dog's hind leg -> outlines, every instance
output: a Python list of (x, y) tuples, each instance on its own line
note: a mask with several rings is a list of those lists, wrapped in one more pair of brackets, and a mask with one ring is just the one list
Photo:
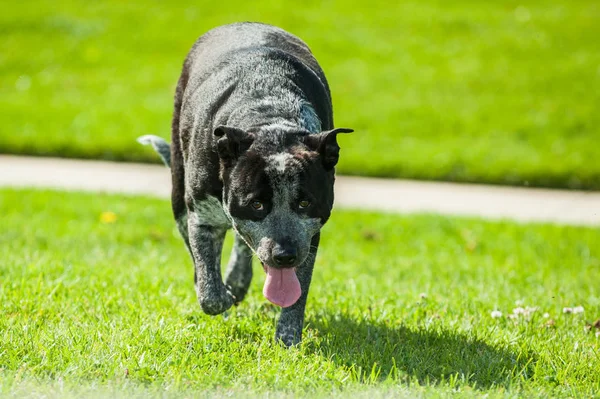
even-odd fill
[(252, 277), (252, 252), (248, 246), (240, 236), (236, 232), (235, 234), (234, 243), (226, 271), (225, 283), (231, 291), (235, 298), (236, 303), (241, 302), (247, 293)]
[(187, 212), (185, 212), (181, 214), (181, 216), (176, 220), (176, 224), (179, 232), (184, 241), (185, 244), (191, 256), (193, 257), (192, 251), (189, 243), (188, 228), (188, 219)]
[(320, 233), (318, 233), (311, 239), (311, 245), (309, 254), (306, 259), (301, 265), (297, 267), (296, 273), (299, 280), (302, 292), (300, 297), (296, 303), (289, 307), (283, 308), (276, 329), (275, 339), (282, 342), (287, 346), (298, 344), (301, 340), (304, 320), (305, 307), (306, 303), (319, 243), (320, 239)]

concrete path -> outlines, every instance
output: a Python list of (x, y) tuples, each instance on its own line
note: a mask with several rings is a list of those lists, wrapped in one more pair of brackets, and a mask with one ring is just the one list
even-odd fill
[[(507, 218), (518, 221), (539, 221), (578, 225), (600, 226), (600, 192), (588, 192), (523, 188), (381, 179), (338, 176), (336, 183), (336, 207), (375, 210), (404, 213), (426, 212), (450, 215), (473, 216), (495, 219)], [(149, 195), (168, 199), (170, 192), (170, 175), (168, 169), (159, 165), (138, 164), (12, 156), (0, 156), (0, 186), (55, 188), (59, 189)]]

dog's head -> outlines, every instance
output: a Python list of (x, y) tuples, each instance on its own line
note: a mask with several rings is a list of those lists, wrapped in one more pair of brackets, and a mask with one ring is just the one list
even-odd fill
[(218, 137), (217, 148), (221, 162), (222, 176), (224, 185), (223, 206), (230, 217), (234, 227), (257, 255), (263, 264), (276, 269), (294, 268), (300, 265), (308, 255), (312, 238), (328, 220), (333, 204), (334, 167), (337, 163), (340, 149), (336, 137), (338, 133), (350, 133), (352, 129), (336, 129), (316, 134), (309, 133), (258, 135), (235, 128), (220, 126), (213, 133)]

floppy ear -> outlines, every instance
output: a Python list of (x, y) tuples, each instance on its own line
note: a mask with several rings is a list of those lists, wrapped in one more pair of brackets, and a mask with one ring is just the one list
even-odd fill
[(340, 148), (337, 142), (337, 133), (349, 133), (353, 132), (353, 129), (343, 128), (337, 128), (332, 130), (326, 131), (316, 134), (311, 134), (304, 137), (304, 142), (311, 150), (319, 152), (321, 156), (323, 164), (326, 170), (330, 170), (337, 164), (339, 157), (339, 152)]
[(234, 127), (224, 126), (218, 126), (214, 131), (214, 135), (219, 138), (217, 141), (217, 150), (219, 157), (226, 166), (231, 166), (236, 161), (238, 157), (250, 147), (254, 140), (254, 135), (248, 133), (243, 130)]

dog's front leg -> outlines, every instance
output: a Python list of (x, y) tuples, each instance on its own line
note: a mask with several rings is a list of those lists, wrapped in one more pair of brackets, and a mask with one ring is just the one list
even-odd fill
[(219, 226), (212, 226), (203, 224), (193, 212), (188, 219), (189, 244), (193, 257), (195, 272), (195, 284), (198, 301), (203, 311), (208, 314), (213, 315), (219, 314), (224, 312), (231, 307), (234, 302), (234, 297), (226, 288), (222, 280), (220, 266), (221, 255), (226, 229)]
[(287, 346), (291, 346), (300, 342), (302, 337), (302, 332), (304, 321), (305, 306), (312, 277), (313, 270), (318, 248), (321, 233), (317, 233), (312, 239), (309, 254), (306, 259), (301, 265), (297, 267), (296, 273), (300, 283), (302, 292), (300, 297), (295, 304), (287, 308), (283, 308), (276, 329), (275, 339), (282, 342)]

